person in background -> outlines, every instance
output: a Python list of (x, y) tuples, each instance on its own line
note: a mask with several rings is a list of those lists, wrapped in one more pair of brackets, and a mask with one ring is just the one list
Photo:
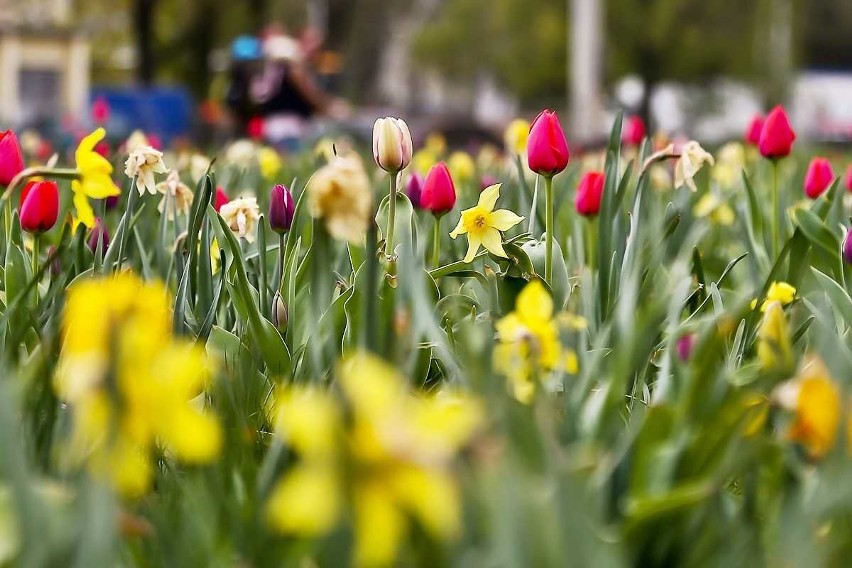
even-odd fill
[(252, 102), (256, 105), (263, 119), (263, 137), (271, 143), (285, 150), (294, 151), (298, 149), (308, 130), (312, 117), (325, 114), (339, 117), (345, 113), (345, 106), (319, 87), (305, 65), (304, 55), (298, 42), (284, 33), (269, 33), (263, 42), (264, 65), (261, 72), (253, 78), (249, 89)]
[(249, 123), (258, 111), (250, 96), (250, 87), (252, 80), (262, 59), (261, 42), (253, 36), (243, 35), (234, 40), (231, 49), (230, 81), (225, 99), (226, 104), (230, 111), (235, 124), (235, 134), (241, 137), (247, 135)]

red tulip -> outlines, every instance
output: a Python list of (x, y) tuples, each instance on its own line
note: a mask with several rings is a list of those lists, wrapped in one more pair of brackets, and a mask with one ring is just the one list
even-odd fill
[(452, 178), (445, 162), (440, 162), (432, 167), (425, 178), (421, 194), (421, 207), (429, 211), (434, 215), (439, 216), (445, 214), (454, 208), (456, 200), (456, 192)]
[(575, 206), (578, 213), (584, 216), (593, 216), (597, 215), (600, 209), (605, 180), (605, 173), (598, 171), (592, 171), (584, 174), (578, 186), (575, 198)]
[(810, 163), (805, 177), (804, 186), (804, 190), (808, 197), (815, 199), (828, 189), (835, 177), (831, 164), (826, 158), (818, 157), (814, 157)]
[(758, 146), (760, 142), (760, 139), (765, 120), (762, 115), (758, 114), (753, 117), (748, 126), (745, 135), (745, 140), (747, 144), (754, 146)]
[(52, 181), (30, 181), (21, 192), (19, 215), (22, 230), (33, 233), (38, 233), (50, 230), (55, 224), (58, 218), (59, 200), (59, 193), (57, 184)]
[(622, 134), (622, 143), (628, 146), (640, 146), (646, 135), (646, 127), (642, 118), (636, 114), (628, 118), (624, 126)]
[(98, 97), (92, 102), (91, 115), (94, 122), (99, 125), (103, 125), (108, 122), (110, 114), (110, 105), (104, 97)]
[(24, 163), (22, 154), (16, 134), (10, 130), (4, 132), (0, 132), (0, 185), (7, 186), (24, 168)]
[(851, 163), (847, 170), (846, 175), (846, 186), (848, 191), (852, 193), (852, 165)]
[(247, 134), (251, 139), (256, 140), (260, 140), (264, 137), (265, 123), (263, 117), (251, 117), (248, 122), (246, 127), (247, 131)]
[(777, 105), (769, 114), (764, 122), (759, 141), (759, 149), (761, 154), (766, 158), (775, 159), (784, 157), (790, 154), (796, 135), (791, 126), (787, 115), (783, 107)]
[(570, 157), (568, 144), (556, 113), (550, 110), (543, 110), (533, 122), (531, 127), (527, 145), (528, 165), (530, 170), (544, 176), (550, 177), (564, 170), (567, 166)]
[(217, 187), (214, 200), (214, 208), (216, 212), (219, 212), (222, 206), (230, 202), (230, 200), (225, 191), (221, 187)]

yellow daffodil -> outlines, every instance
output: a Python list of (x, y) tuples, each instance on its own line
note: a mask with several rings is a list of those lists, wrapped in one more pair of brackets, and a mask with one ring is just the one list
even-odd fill
[[(780, 281), (773, 281), (768, 289), (765, 300), (761, 306), (761, 312), (765, 312), (769, 304), (773, 302), (778, 302), (783, 306), (792, 303), (796, 296), (796, 288), (786, 282)], [(757, 304), (757, 299), (751, 301), (751, 308), (754, 309)]]
[(712, 171), (712, 177), (718, 184), (724, 188), (729, 188), (740, 182), (742, 178), (742, 172), (745, 166), (745, 148), (740, 142), (729, 142), (720, 148), (717, 154), (718, 160)]
[(794, 364), (791, 341), (788, 328), (787, 319), (780, 302), (774, 301), (765, 306), (764, 315), (757, 333), (757, 353), (761, 366), (765, 369), (792, 370)]
[(449, 157), (447, 163), (449, 169), (454, 180), (460, 183), (465, 183), (474, 179), (476, 172), (476, 165), (472, 157), (467, 152), (459, 151), (455, 151)]
[(495, 350), (495, 358), (497, 367), (503, 370), (509, 380), (514, 395), (520, 402), (529, 403), (535, 391), (535, 379), (547, 371), (564, 370), (573, 374), (577, 372), (578, 366), (576, 355), (573, 351), (563, 348), (559, 340), (559, 331), (557, 322), (554, 318), (554, 307), (552, 299), (542, 283), (538, 280), (534, 280), (525, 286), (517, 298), (515, 310), (499, 320), (496, 324), (499, 343)]
[(159, 445), (171, 456), (189, 463), (205, 463), (217, 457), (221, 444), (221, 433), (218, 421), (211, 415), (197, 408), (192, 400), (202, 393), (210, 370), (203, 348), (172, 338), (170, 302), (165, 287), (156, 283), (145, 283), (132, 273), (122, 273), (110, 278), (81, 281), (70, 288), (63, 318), (63, 344), (55, 382), (56, 393), (70, 406), (73, 420), (71, 458), (85, 462), (94, 475), (108, 481), (124, 497), (136, 497), (147, 491), (153, 477), (152, 450)]
[(263, 146), (257, 152), (257, 157), (258, 163), (262, 176), (266, 179), (272, 179), (280, 172), (283, 163), (280, 154), (273, 148), (267, 146)]
[(463, 262), (472, 262), (481, 244), (494, 255), (505, 258), (507, 257), (502, 245), (502, 238), (501, 231), (507, 231), (522, 221), (524, 219), (509, 210), (494, 210), (499, 194), (501, 184), (495, 184), (482, 191), (477, 205), (462, 212), (458, 225), (450, 234), (451, 238), (455, 239), (461, 234), (468, 234), (468, 250)]
[(841, 416), (841, 401), (840, 390), (821, 360), (814, 358), (807, 362), (800, 373), (794, 379), (783, 384), (776, 390), (775, 397), (782, 407), (792, 410), (795, 414), (795, 418), (787, 433), (788, 438), (803, 445), (812, 459), (823, 458), (834, 447)]
[(95, 222), (94, 213), (88, 199), (104, 199), (111, 196), (119, 195), (120, 191), (111, 178), (113, 168), (109, 161), (95, 151), (95, 147), (106, 135), (104, 128), (99, 128), (82, 139), (77, 148), (75, 154), (76, 165), (79, 172), (80, 178), (72, 181), (73, 202), (76, 209), (78, 219), (89, 228), (94, 227)]
[(332, 394), (313, 387), (291, 387), (277, 391), (269, 415), (275, 433), (287, 441), (298, 455), (298, 462), (276, 485), (266, 506), (267, 521), (279, 532), (307, 536), (319, 536), (332, 530), (342, 518), (346, 506), (351, 507), (355, 536), (354, 564), (358, 566), (392, 566), (414, 520), (433, 538), (445, 541), (454, 538), (461, 529), (458, 490), (450, 469), (456, 454), (472, 437), (482, 420), (483, 412), (478, 402), (466, 396), (445, 393), (432, 396), (416, 395), (409, 391), (405, 379), (392, 367), (370, 355), (357, 353), (339, 365), (338, 374), (346, 411), (341, 408)]
[(519, 118), (512, 121), (507, 127), (504, 133), (504, 141), (506, 150), (508, 154), (524, 155), (526, 151), (527, 142), (529, 135), (530, 123), (523, 119)]

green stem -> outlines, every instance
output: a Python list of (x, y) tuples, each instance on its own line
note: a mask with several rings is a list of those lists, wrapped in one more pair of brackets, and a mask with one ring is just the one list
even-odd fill
[(377, 316), (379, 268), (378, 252), (377, 248), (378, 242), (378, 230), (377, 223), (373, 220), (375, 216), (374, 210), (367, 234), (366, 249), (366, 289), (365, 299), (362, 303), (363, 307), (361, 327), (361, 345), (374, 353), (378, 353), (378, 333), (377, 326), (373, 324)]
[(276, 291), (280, 292), (281, 290), (283, 275), (283, 270), (285, 257), (286, 241), (285, 233), (279, 233), (279, 245), (277, 257), (276, 270), (274, 276), (273, 282)]
[(773, 180), (772, 185), (772, 216), (771, 220), (772, 240), (772, 244), (771, 248), (773, 261), (778, 258), (779, 236), (779, 219), (780, 215), (779, 208), (778, 185), (778, 160), (773, 158), (772, 163)]
[(118, 256), (116, 266), (116, 272), (120, 272), (122, 267), (124, 257), (124, 253), (130, 232), (130, 221), (134, 213), (137, 192), (136, 187), (136, 178), (134, 177), (130, 186), (128, 198), (127, 207), (123, 215), (119, 225), (121, 232), (120, 239), (118, 245)]
[[(40, 249), (40, 243), (41, 237), (40, 233), (35, 233), (33, 236), (32, 261), (32, 268), (33, 278), (37, 277), (38, 272)], [(35, 297), (35, 305), (38, 305), (39, 295), (38, 283), (37, 281), (34, 287)]]
[(545, 280), (548, 284), (552, 283), (553, 260), (552, 257), (553, 250), (554, 210), (554, 199), (552, 185), (552, 176), (545, 177), (546, 209), (546, 232), (545, 236), (546, 244), (545, 271)]
[(432, 261), (432, 267), (436, 269), (439, 265), (440, 259), (440, 247), (441, 235), (440, 230), (442, 215), (436, 215), (433, 230), (433, 238)]
[(397, 173), (390, 173), (390, 180), (389, 207), (388, 225), (386, 233), (385, 252), (385, 256), (390, 257), (393, 253), (393, 246), (395, 223), (396, 197), (397, 187)]

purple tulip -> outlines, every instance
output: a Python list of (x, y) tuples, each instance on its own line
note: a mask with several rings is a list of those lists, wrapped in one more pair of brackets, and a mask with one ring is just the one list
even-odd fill
[(406, 187), (406, 193), (413, 207), (417, 209), (422, 208), (421, 200), (424, 178), (418, 174), (414, 173), (409, 178)]
[(847, 264), (852, 264), (852, 227), (850, 229), (845, 237), (843, 243), (842, 255), (844, 260)]
[(283, 185), (279, 184), (274, 186), (271, 192), (270, 199), (268, 219), (272, 230), (280, 234), (283, 234), (289, 231), (292, 225), (295, 211), (295, 204), (291, 192)]

